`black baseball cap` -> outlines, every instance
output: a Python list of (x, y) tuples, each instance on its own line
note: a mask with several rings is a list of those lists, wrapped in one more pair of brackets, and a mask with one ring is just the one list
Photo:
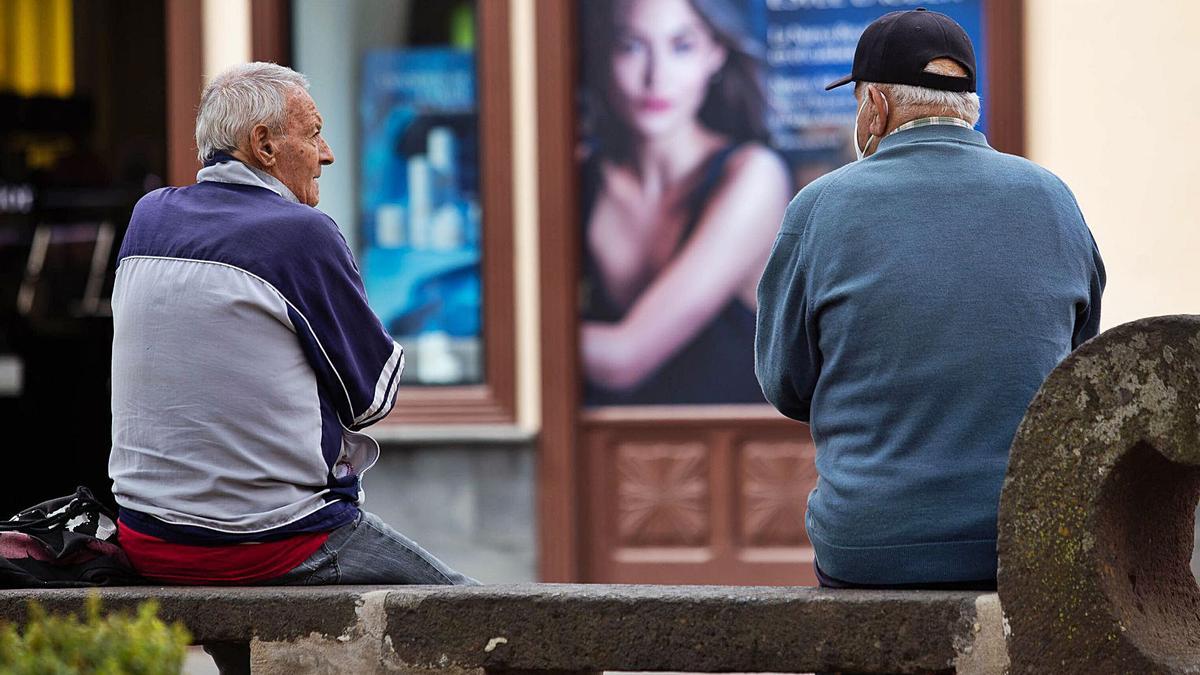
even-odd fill
[[(976, 64), (973, 46), (965, 30), (949, 16), (921, 8), (912, 10), (891, 12), (871, 23), (864, 31), (857, 44), (851, 74), (830, 83), (824, 88), (828, 90), (855, 81), (910, 85), (955, 92), (976, 92)], [(966, 77), (947, 76), (923, 71), (928, 63), (938, 58), (949, 58), (959, 63), (968, 73)]]

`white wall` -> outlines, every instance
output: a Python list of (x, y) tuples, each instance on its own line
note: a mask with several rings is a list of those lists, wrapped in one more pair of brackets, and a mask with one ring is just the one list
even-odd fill
[(1200, 214), (1192, 199), (1200, 190), (1200, 112), (1200, 72), (1200, 0), (1145, 0), (1135, 3), (1114, 0), (1026, 0), (1027, 156), (1060, 175), (1074, 191), (1097, 240), (1108, 271), (1108, 286), (1104, 297), (1103, 326), (1107, 328), (1142, 316), (1177, 313), (1200, 313)]

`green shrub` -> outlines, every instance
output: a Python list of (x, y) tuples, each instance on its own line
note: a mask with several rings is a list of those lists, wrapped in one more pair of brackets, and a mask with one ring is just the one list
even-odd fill
[(148, 675), (179, 674), (190, 638), (186, 629), (179, 623), (168, 626), (157, 618), (157, 604), (152, 601), (141, 604), (135, 617), (119, 613), (102, 616), (99, 595), (91, 595), (86, 602), (85, 620), (81, 621), (73, 614), (64, 617), (48, 615), (36, 602), (30, 602), (28, 623), (22, 635), (13, 625), (0, 626), (0, 673), (19, 675), (63, 675), (79, 673), (94, 673), (98, 675)]

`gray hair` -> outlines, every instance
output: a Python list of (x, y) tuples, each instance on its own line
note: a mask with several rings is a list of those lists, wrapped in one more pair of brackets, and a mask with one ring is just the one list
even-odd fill
[[(980, 98), (976, 92), (951, 92), (910, 85), (862, 82), (859, 86), (872, 85), (885, 94), (889, 102), (898, 109), (917, 113), (923, 115), (939, 115), (956, 117), (964, 120), (973, 126), (978, 123), (980, 115)], [(962, 76), (966, 74), (962, 67), (952, 62), (946, 63), (949, 59), (938, 59), (927, 65), (924, 71), (951, 76)]]
[(254, 127), (262, 123), (274, 134), (282, 134), (285, 126), (287, 96), (293, 88), (308, 89), (309, 83), (305, 76), (289, 68), (272, 63), (254, 62), (230, 67), (213, 78), (203, 90), (196, 120), (195, 136), (199, 159), (203, 163), (219, 151), (235, 149), (247, 138)]

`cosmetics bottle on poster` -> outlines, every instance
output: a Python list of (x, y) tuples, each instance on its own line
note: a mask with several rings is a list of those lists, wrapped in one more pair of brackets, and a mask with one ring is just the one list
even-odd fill
[(408, 226), (409, 244), (413, 249), (424, 250), (431, 248), (431, 226), (433, 206), (433, 191), (431, 171), (427, 158), (423, 154), (410, 157), (407, 164), (408, 201)]

